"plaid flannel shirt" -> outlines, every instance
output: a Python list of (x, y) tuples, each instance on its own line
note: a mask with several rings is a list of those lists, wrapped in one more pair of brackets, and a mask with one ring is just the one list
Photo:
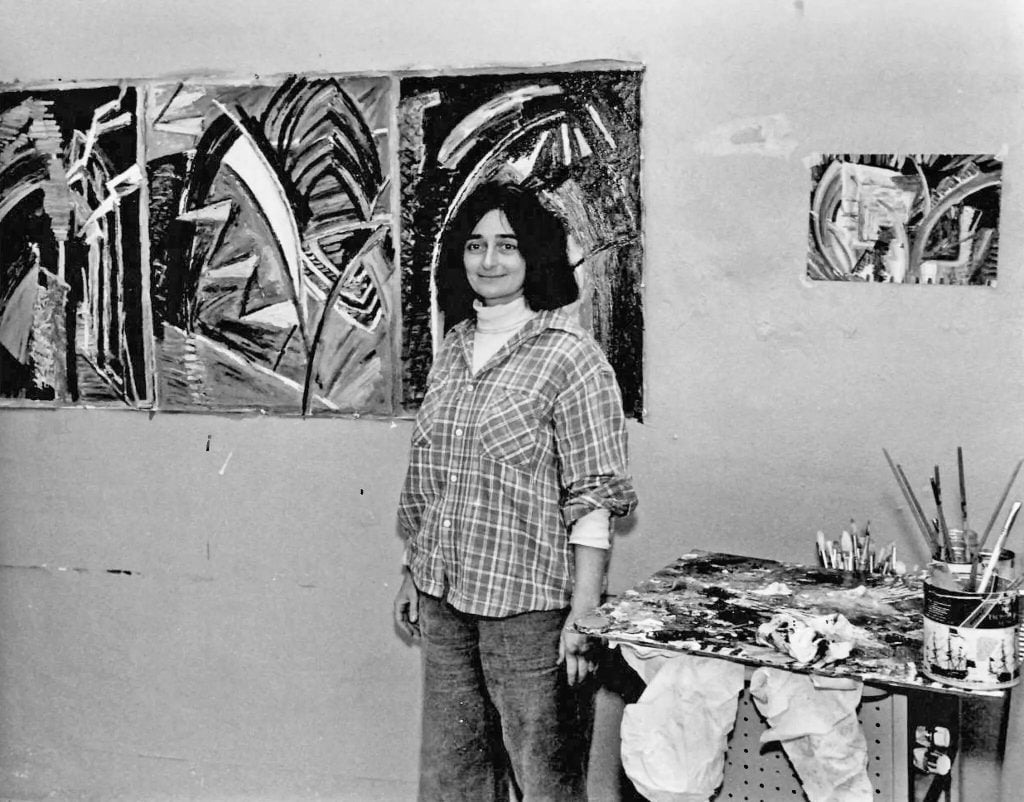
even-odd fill
[(399, 505), (399, 519), (407, 541), (405, 558), (419, 591), (446, 599), (459, 610), (480, 616), (503, 617), (526, 611), (560, 609), (570, 604), (573, 581), (573, 561), (567, 533), (577, 519), (599, 507), (619, 516), (630, 513), (637, 501), (627, 469), (627, 440), (620, 394), (611, 368), (595, 341), (567, 309), (541, 312), (531, 319), (473, 376), (472, 372), (473, 321), (465, 321), (452, 328), (431, 370), (427, 392), (415, 422), (409, 466)]

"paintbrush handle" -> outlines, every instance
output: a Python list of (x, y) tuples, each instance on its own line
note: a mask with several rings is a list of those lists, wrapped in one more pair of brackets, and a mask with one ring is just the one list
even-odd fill
[(962, 528), (965, 534), (968, 527), (966, 491), (965, 484), (965, 474), (962, 447), (958, 446), (957, 451), (958, 476), (959, 480), (960, 501)]
[(933, 556), (937, 546), (936, 542), (928, 528), (928, 524), (921, 507), (913, 493), (912, 489), (901, 467), (893, 461), (887, 450), (883, 448), (883, 452), (891, 470), (906, 501), (912, 517), (929, 545), (930, 556)]
[(977, 590), (984, 593), (987, 588), (999, 559), (1010, 530), (1022, 505), (1018, 500), (1012, 506), (1000, 535), (998, 537), (984, 571)]
[(933, 555), (939, 546), (938, 542), (930, 528), (922, 507), (912, 489), (909, 481), (901, 465), (897, 465), (897, 470), (909, 497), (913, 513), (923, 534), (930, 545)]
[(931, 486), (936, 506), (939, 525), (939, 529), (942, 539), (943, 558), (947, 561), (952, 560), (952, 545), (942, 506), (941, 497), (941, 490), (936, 477), (931, 478)]
[(994, 510), (990, 520), (979, 540), (978, 549), (983, 548), (992, 529), (995, 523), (1018, 474), (1024, 464), (1024, 459), (1021, 459), (1017, 464)]
[(978, 572), (980, 565), (980, 550), (978, 550), (972, 559), (970, 572), (967, 586), (967, 590), (971, 592), (976, 592), (977, 584), (976, 586)]

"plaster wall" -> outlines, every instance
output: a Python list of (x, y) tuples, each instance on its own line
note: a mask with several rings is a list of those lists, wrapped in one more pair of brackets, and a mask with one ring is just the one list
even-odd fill
[[(817, 529), (837, 534), (848, 519), (866, 520), (912, 564), (926, 557), (880, 451), (884, 446), (901, 460), (923, 494), (933, 464), (952, 477), (958, 444), (965, 450), (972, 507), (986, 520), (1013, 466), (1024, 454), (1024, 188), (1024, 7), (1013, 0), (856, 0), (651, 0), (645, 3), (532, 0), (504, 4), (427, 0), (418, 2), (76, 2), (0, 1), (0, 82), (223, 74), (230, 75), (530, 66), (609, 58), (643, 63), (647, 420), (630, 425), (632, 462), (642, 506), (620, 530), (610, 579), (619, 591), (693, 546), (808, 561)], [(2, 410), (0, 431), (0, 796), (21, 799), (413, 799), (418, 745), (419, 653), (401, 642), (389, 622), (400, 551), (394, 515), (410, 431), (406, 420), (307, 420), (113, 412)], [(814, 152), (1002, 153), (1005, 157), (999, 283), (992, 289), (809, 283), (804, 278), (809, 180), (805, 157)], [(964, 764), (974, 799), (1011, 800), (1024, 781), (1024, 769), (982, 751)], [(1024, 747), (1024, 718), (1016, 701), (1008, 717), (1007, 755)]]

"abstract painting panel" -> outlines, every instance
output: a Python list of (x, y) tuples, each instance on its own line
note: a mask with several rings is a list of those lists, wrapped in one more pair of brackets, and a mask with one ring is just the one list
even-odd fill
[(397, 373), (393, 351), (391, 207), (388, 170), (389, 79), (292, 78), (270, 85), (215, 85), (184, 82), (149, 86), (146, 107), (153, 307), (160, 409), (263, 409), (283, 413), (349, 412), (391, 414)]
[(140, 232), (143, 176), (138, 149), (138, 91), (124, 87), (86, 87), (57, 91), (15, 91), (0, 93), (0, 397), (61, 405), (78, 403), (147, 406), (153, 401), (153, 376), (149, 367), (151, 340)]
[(643, 410), (640, 163), (640, 70), (631, 67), (485, 75), (311, 75), (239, 80), (204, 78), (0, 88), (0, 406), (97, 406), (185, 412), (257, 412), (284, 415), (409, 415), (419, 406), (433, 354), (446, 328), (431, 292), (434, 259), (450, 215), (478, 183), (496, 178), (528, 185), (568, 225), (572, 261), (581, 287), (580, 317), (603, 346), (618, 376), (627, 412), (639, 420)]
[(448, 222), (464, 198), (480, 183), (493, 180), (513, 182), (536, 190), (543, 202), (565, 222), (571, 238), (571, 256), (581, 288), (580, 316), (604, 349), (618, 377), (627, 414), (641, 419), (643, 407), (641, 270), (642, 262), (640, 184), (640, 70), (590, 70), (462, 76), (415, 76), (403, 78), (398, 114), (402, 209), (403, 401), (414, 407), (423, 396), (427, 371), (446, 327), (431, 298), (432, 278)]
[(818, 158), (811, 168), (812, 182), (807, 277), (816, 280), (994, 286), (997, 279), (1002, 162), (994, 155), (966, 155), (878, 154), (870, 155), (828, 154)]
[(285, 414), (349, 413), (392, 414), (399, 397), (389, 142), (391, 78), (292, 77), (265, 83), (225, 84), (194, 81), (0, 92), (0, 395), (5, 401), (138, 407), (188, 411), (255, 410)]

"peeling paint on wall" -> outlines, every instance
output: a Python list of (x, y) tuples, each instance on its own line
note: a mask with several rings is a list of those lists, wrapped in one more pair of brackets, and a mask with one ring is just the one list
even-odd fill
[(783, 114), (775, 114), (762, 117), (746, 118), (725, 123), (707, 132), (695, 141), (694, 146), (698, 153), (714, 156), (727, 156), (741, 154), (757, 155), (785, 159), (790, 157), (798, 143), (792, 132), (792, 122)]

